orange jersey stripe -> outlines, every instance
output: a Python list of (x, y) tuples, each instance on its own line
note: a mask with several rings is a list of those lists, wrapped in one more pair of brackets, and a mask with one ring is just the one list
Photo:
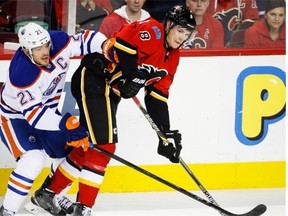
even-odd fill
[(9, 181), (18, 186), (26, 190), (30, 190), (31, 186), (27, 186), (23, 184), (19, 183), (21, 182), (16, 181), (10, 177), (9, 180)]
[(9, 142), (12, 153), (13, 154), (15, 158), (18, 158), (21, 154), (22, 156), (22, 153), (17, 146), (14, 140), (10, 130), (9, 126), (7, 122), (7, 119), (5, 117), (1, 116), (2, 124), (3, 129), (7, 137), (8, 141)]
[(55, 100), (60, 100), (60, 94), (59, 96), (56, 96), (52, 99)]
[(30, 122), (30, 121), (38, 110), (43, 106), (39, 106), (38, 108), (34, 109), (31, 113), (27, 118), (27, 121)]
[(90, 31), (88, 29), (86, 32), (85, 30), (84, 37), (84, 41), (86, 41), (86, 40), (89, 35)]

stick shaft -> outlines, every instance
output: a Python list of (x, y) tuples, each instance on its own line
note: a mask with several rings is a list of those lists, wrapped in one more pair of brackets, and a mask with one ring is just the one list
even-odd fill
[[(204, 194), (208, 197), (209, 201), (206, 200), (201, 198), (196, 195), (189, 192), (171, 183), (159, 178), (151, 173), (147, 175), (157, 180), (168, 186), (173, 188), (178, 191), (204, 204), (217, 210), (222, 216), (225, 215), (230, 216), (228, 215), (237, 216), (257, 216), (262, 215), (265, 211), (266, 213), (267, 208), (264, 204), (260, 204), (248, 212), (243, 214), (234, 214), (230, 212), (227, 211), (219, 206), (213, 198), (196, 177), (193, 173), (185, 163), (182, 158), (179, 158), (180, 163), (192, 178)], [(131, 98), (133, 99), (133, 100), (139, 108), (151, 125), (161, 139), (165, 142), (169, 142), (165, 136), (157, 126), (146, 110), (141, 104), (137, 97), (135, 96)], [(141, 172), (141, 169), (137, 171)]]
[[(189, 168), (181, 157), (179, 157), (179, 161), (182, 166), (194, 181), (201, 190), (205, 195), (208, 199), (208, 200), (219, 207), (220, 207), (219, 205), (214, 199), (211, 195), (205, 188), (194, 174)], [(147, 111), (141, 104), (139, 100), (136, 96), (132, 97), (132, 98), (135, 103), (139, 108), (148, 121), (156, 132), (157, 134), (162, 140), (163, 141), (167, 143), (169, 142), (165, 136), (158, 127), (150, 116)], [(225, 216), (225, 214), (221, 213), (222, 216)]]
[(120, 162), (129, 167), (134, 169), (139, 172), (157, 181), (162, 183), (167, 186), (195, 200), (220, 212), (228, 216), (259, 216), (263, 214), (266, 210), (266, 206), (262, 204), (261, 204), (257, 206), (253, 209), (246, 213), (242, 214), (235, 214), (228, 211), (204, 199), (180, 187), (156, 175), (132, 163), (114, 154), (109, 152), (106, 150), (99, 147), (99, 145), (95, 145), (91, 143), (94, 149), (95, 149), (101, 152), (109, 157), (114, 159)]
[(98, 145), (94, 145), (93, 148), (114, 159), (120, 162), (129, 167), (134, 169), (143, 174), (157, 181), (162, 183), (167, 186), (185, 195), (202, 203), (203, 204), (215, 209), (219, 211), (224, 213), (229, 216), (233, 216), (236, 214), (231, 213), (220, 207), (215, 205), (212, 203), (188, 191), (164, 179), (140, 167), (122, 158), (103, 149)]
[[(200, 189), (208, 199), (209, 201), (215, 205), (220, 207), (219, 205), (211, 195), (201, 183), (188, 166), (183, 160), (180, 156), (179, 159), (180, 163), (182, 166), (194, 181)], [(226, 215), (222, 212), (218, 212), (223, 216), (224, 216)]]

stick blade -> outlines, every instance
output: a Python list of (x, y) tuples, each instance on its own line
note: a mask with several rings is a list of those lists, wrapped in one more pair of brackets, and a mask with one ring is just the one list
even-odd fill
[(253, 209), (247, 213), (245, 214), (242, 215), (244, 216), (259, 216), (265, 213), (267, 209), (267, 206), (263, 204), (260, 204)]

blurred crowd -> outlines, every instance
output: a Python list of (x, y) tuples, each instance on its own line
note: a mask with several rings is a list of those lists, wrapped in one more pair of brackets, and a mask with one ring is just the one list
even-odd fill
[[(164, 21), (166, 12), (174, 5), (182, 5), (190, 9), (195, 16), (197, 27), (191, 39), (183, 45), (182, 49), (205, 49), (240, 48), (270, 48), (285, 47), (286, 41), (286, 26), (285, 21), (286, 11), (285, 0), (146, 0), (143, 9), (148, 12), (154, 18), (162, 22)], [(48, 29), (67, 30), (68, 20), (68, 0), (0, 0), (0, 43), (7, 41), (17, 41), (17, 35), (15, 35), (20, 26), (25, 24), (29, 20), (34, 20), (43, 26)], [(127, 0), (77, 0), (76, 7), (76, 32), (85, 29), (89, 29), (98, 30), (104, 18), (111, 13), (125, 5)]]

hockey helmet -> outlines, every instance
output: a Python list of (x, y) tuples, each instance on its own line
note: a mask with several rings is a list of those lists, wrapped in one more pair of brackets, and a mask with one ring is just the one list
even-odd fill
[(168, 20), (172, 21), (172, 26), (169, 28), (173, 28), (175, 25), (176, 24), (188, 29), (189, 30), (193, 31), (195, 29), (196, 25), (196, 21), (191, 11), (180, 5), (175, 5), (171, 10), (167, 12), (165, 22), (165, 26), (167, 21)]
[(45, 29), (41, 26), (35, 23), (31, 22), (27, 24), (19, 29), (18, 34), (19, 42), (21, 47), (24, 48), (29, 49), (30, 53), (31, 51), (31, 49), (41, 46), (49, 42), (50, 42), (50, 36), (47, 30)]

